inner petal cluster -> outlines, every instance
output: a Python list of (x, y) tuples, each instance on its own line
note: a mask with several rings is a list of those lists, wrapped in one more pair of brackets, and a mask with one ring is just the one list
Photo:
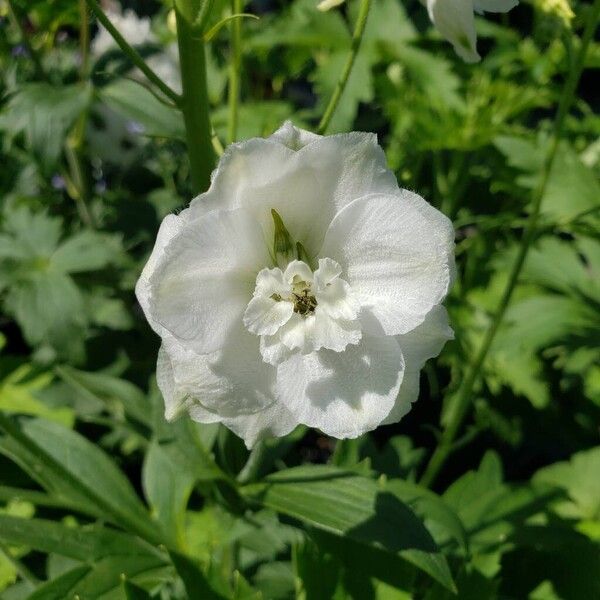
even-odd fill
[(318, 268), (313, 272), (309, 265), (299, 260), (291, 261), (286, 268), (263, 269), (258, 273), (254, 293), (244, 313), (243, 321), (247, 330), (260, 337), (260, 349), (264, 360), (275, 365), (287, 360), (293, 353), (307, 354), (323, 348), (339, 352), (344, 350), (348, 344), (358, 344), (362, 335), (358, 318), (360, 306), (348, 283), (339, 277), (342, 271), (339, 264), (330, 258), (319, 259)]

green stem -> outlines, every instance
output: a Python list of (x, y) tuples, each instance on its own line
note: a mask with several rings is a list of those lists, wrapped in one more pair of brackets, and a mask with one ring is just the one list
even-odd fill
[(537, 224), (539, 219), (541, 206), (559, 146), (565, 119), (574, 99), (574, 95), (582, 72), (586, 54), (600, 15), (600, 0), (595, 0), (582, 37), (581, 44), (575, 63), (570, 70), (565, 84), (555, 120), (550, 146), (544, 162), (540, 180), (534, 191), (531, 213), (522, 239), (518, 254), (513, 265), (498, 307), (473, 362), (469, 368), (457, 391), (446, 419), (447, 425), (421, 479), (421, 484), (428, 487), (432, 484), (453, 449), (453, 443), (471, 404), (474, 386), (478, 382), (481, 370), (501, 323), (512, 296), (532, 242), (537, 237)]
[(350, 51), (339, 79), (319, 124), (316, 132), (323, 135), (326, 131), (336, 110), (350, 75), (361, 44), (371, 4), (371, 0), (361, 0), (358, 17), (353, 34)]
[(26, 17), (21, 11), (19, 7), (11, 0), (7, 0), (9, 15), (15, 26), (19, 32), (22, 44), (24, 45), (34, 65), (37, 77), (47, 82), (47, 76), (42, 65), (40, 57), (30, 41), (26, 31), (23, 26), (23, 22)]
[[(238, 119), (238, 110), (240, 98), (240, 81), (242, 54), (242, 18), (234, 18), (230, 23), (231, 47), (231, 55), (229, 73), (229, 79), (228, 102), (229, 110), (228, 133), (228, 142), (231, 143), (235, 141), (237, 137)], [(243, 8), (243, 0), (232, 0), (231, 3), (232, 16), (241, 13)]]
[(264, 441), (259, 441), (252, 450), (244, 466), (237, 476), (237, 480), (239, 484), (245, 484), (250, 483), (256, 479), (260, 471), (267, 448)]
[(90, 30), (86, 0), (79, 0), (80, 26), (80, 51), (81, 55), (80, 74), (80, 79), (85, 80), (88, 76), (90, 52), (89, 53), (90, 37)]
[(204, 192), (210, 186), (210, 176), (215, 163), (215, 158), (212, 142), (212, 130), (210, 125), (206, 73), (205, 46), (202, 33), (197, 31), (193, 25), (201, 8), (196, 0), (176, 0), (175, 5), (183, 95), (178, 102), (183, 113), (185, 125), (192, 184), (195, 193)]
[(180, 101), (179, 95), (163, 82), (157, 74), (149, 67), (141, 56), (134, 48), (130, 46), (103, 11), (96, 0), (85, 0), (96, 16), (98, 20), (110, 34), (121, 49), (128, 57), (135, 66), (137, 66), (150, 82), (154, 84), (162, 93), (176, 104)]

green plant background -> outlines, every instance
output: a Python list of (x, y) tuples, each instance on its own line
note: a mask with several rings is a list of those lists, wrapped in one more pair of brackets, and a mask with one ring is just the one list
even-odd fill
[[(452, 409), (452, 400), (496, 310), (520, 244), (551, 140), (554, 114), (593, 7), (584, 1), (571, 3), (576, 17), (569, 23), (543, 10), (550, 1), (523, 2), (507, 15), (477, 20), (482, 63), (465, 66), (429, 24), (426, 11), (417, 1), (373, 0), (361, 49), (328, 131), (374, 130), (401, 185), (417, 191), (452, 218), (456, 228), (459, 277), (447, 303), (456, 337), (422, 372), (420, 399), (403, 421), (355, 440), (337, 441), (301, 427), (285, 438), (268, 441), (251, 465), (242, 442), (224, 429), (183, 420), (167, 424), (153, 374), (158, 344), (136, 303), (132, 289), (151, 248), (161, 218), (187, 204), (192, 195), (182, 115), (130, 77), (131, 66), (120, 50), (82, 60), (80, 38), (87, 30), (77, 3), (69, 0), (17, 0), (0, 3), (0, 139), (1, 147), (0, 191), (0, 597), (4, 599), (346, 599), (584, 600), (600, 598), (600, 191), (599, 44), (592, 41), (542, 199), (540, 219), (529, 255), (470, 398), (470, 412), (432, 489), (418, 483)], [(358, 2), (321, 14), (313, 0), (258, 0), (241, 7), (261, 19), (240, 21), (242, 34), (237, 140), (271, 134), (285, 119), (315, 129), (347, 58)], [(207, 46), (208, 92), (213, 127), (223, 143), (231, 134), (227, 97), (232, 29), (226, 25)], [(147, 57), (176, 41), (169, 23), (169, 3), (140, 1), (125, 4), (150, 17), (158, 44), (141, 50)], [(215, 23), (232, 8), (215, 0), (212, 19)], [(98, 26), (84, 10), (92, 36)]]

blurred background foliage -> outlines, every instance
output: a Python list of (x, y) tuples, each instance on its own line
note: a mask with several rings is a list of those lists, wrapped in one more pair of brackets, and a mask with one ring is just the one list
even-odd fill
[[(329, 131), (374, 130), (402, 186), (415, 190), (453, 219), (456, 228), (459, 277), (447, 303), (457, 338), (422, 374), (420, 399), (406, 419), (356, 440), (338, 442), (306, 429), (267, 443), (257, 476), (268, 478), (241, 487), (248, 453), (240, 441), (223, 429), (182, 420), (168, 425), (153, 377), (158, 344), (134, 299), (133, 288), (163, 216), (186, 205), (191, 197), (181, 114), (160, 99), (80, 4), (70, 0), (4, 0), (0, 2), (0, 193), (0, 411), (7, 416), (0, 439), (0, 597), (7, 600), (86, 598), (171, 599), (489, 599), (576, 600), (600, 598), (600, 189), (599, 44), (593, 41), (543, 201), (541, 227), (504, 320), (488, 356), (469, 419), (433, 492), (415, 484), (437, 440), (445, 402), (459, 383), (497, 304), (518, 246), (549, 141), (554, 112), (591, 5), (567, 0), (526, 0), (507, 15), (477, 20), (481, 64), (464, 65), (430, 25), (425, 9), (415, 0), (373, 0), (362, 48)], [(323, 14), (312, 0), (250, 0), (243, 8), (261, 19), (243, 21), (242, 98), (237, 139), (268, 135), (286, 119), (313, 129), (335, 85), (347, 53), (358, 5), (354, 0)], [(139, 0), (111, 6), (138, 14), (128, 38), (169, 86), (178, 87), (176, 40), (169, 2)], [(227, 143), (228, 27), (223, 27), (208, 47), (209, 93), (216, 136)], [(213, 22), (230, 12), (229, 3), (214, 0)]]

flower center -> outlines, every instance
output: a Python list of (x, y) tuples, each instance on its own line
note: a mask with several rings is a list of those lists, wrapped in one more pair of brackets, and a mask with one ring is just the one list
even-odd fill
[(242, 318), (247, 330), (261, 337), (261, 350), (264, 359), (272, 364), (277, 364), (296, 351), (305, 354), (324, 348), (340, 352), (349, 344), (357, 344), (361, 337), (360, 324), (358, 318), (360, 306), (350, 287), (341, 277), (341, 266), (330, 258), (319, 259), (319, 267), (314, 271), (302, 260), (293, 260), (284, 268), (263, 269), (257, 276), (255, 291)]
[(283, 295), (276, 292), (269, 297), (276, 302), (280, 302), (284, 301), (293, 303), (293, 312), (302, 316), (306, 316), (314, 313), (318, 303), (312, 289), (311, 283), (303, 280), (295, 275), (290, 285), (291, 287), (289, 295)]

